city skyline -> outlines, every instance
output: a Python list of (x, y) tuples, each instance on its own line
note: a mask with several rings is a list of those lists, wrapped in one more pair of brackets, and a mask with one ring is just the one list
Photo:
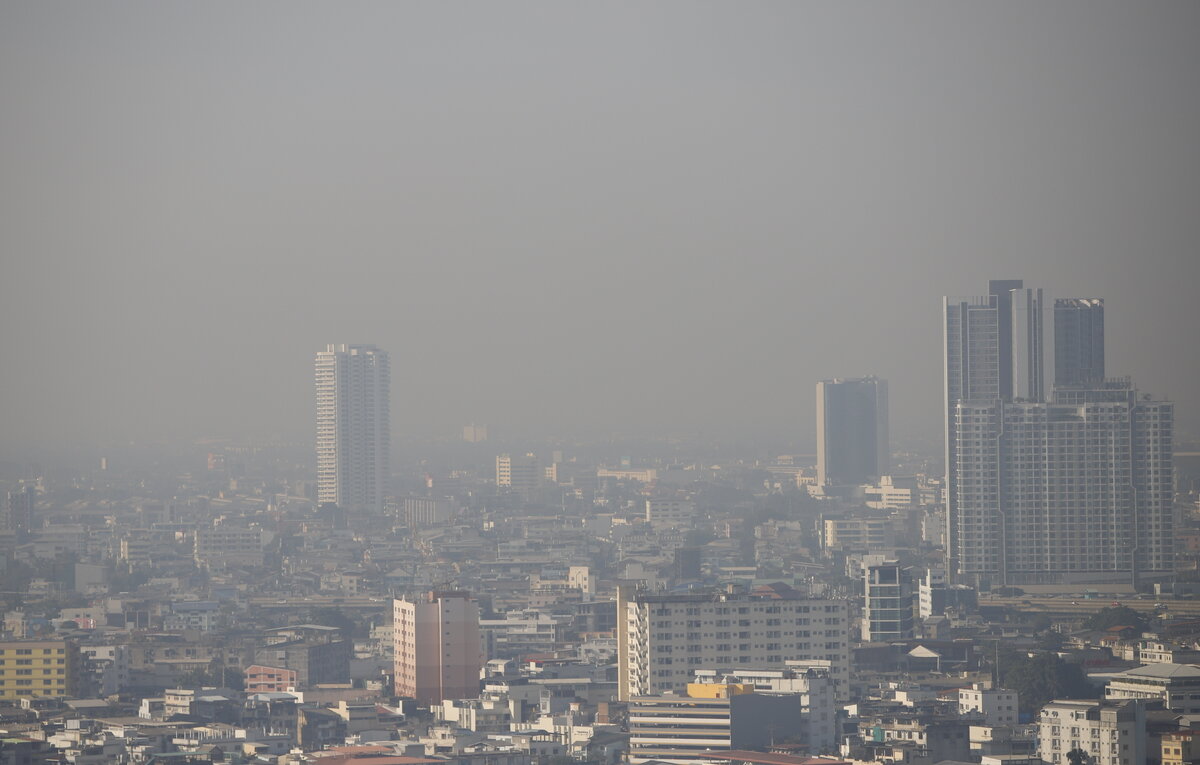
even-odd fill
[(307, 358), (327, 338), (365, 338), (420, 366), (393, 402), (393, 429), (405, 438), (450, 433), (471, 420), (509, 431), (581, 430), (813, 439), (813, 411), (797, 394), (822, 378), (876, 375), (890, 380), (894, 436), (938, 437), (940, 348), (927, 340), (940, 295), (968, 293), (991, 275), (1020, 274), (1052, 295), (1097, 295), (1127, 320), (1110, 329), (1107, 368), (1178, 402), (1181, 430), (1200, 432), (1200, 360), (1189, 351), (1200, 308), (1190, 294), (1197, 272), (1200, 99), (1194, 87), (1196, 7), (1171, 5), (1149, 15), (1130, 7), (1069, 4), (1032, 13), (1013, 6), (882, 8), (866, 15), (842, 5), (562, 9), (546, 14), (520, 4), (478, 10), (473, 24), (439, 3), (341, 9), (265, 3), (259, 11), (188, 4), (140, 6), (137, 25), (114, 25), (107, 8), (14, 3), (0, 9), (1, 86), (12, 116), (0, 146), (7, 167), (0, 216), (5, 278), (0, 281), (0, 340), (11, 353), (0, 408), (0, 450), (5, 456), (64, 443), (221, 437), (311, 439)]

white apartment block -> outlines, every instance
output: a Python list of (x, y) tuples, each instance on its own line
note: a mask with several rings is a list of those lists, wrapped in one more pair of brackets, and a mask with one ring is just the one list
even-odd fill
[(1038, 753), (1043, 761), (1057, 765), (1068, 763), (1067, 753), (1078, 748), (1088, 754), (1092, 765), (1143, 765), (1147, 760), (1147, 741), (1145, 708), (1144, 703), (1132, 700), (1117, 701), (1057, 700), (1041, 708), (1038, 718)]
[(920, 491), (915, 477), (904, 477), (882, 476), (876, 484), (868, 485), (862, 487), (864, 503), (868, 508), (893, 510), (898, 509), (907, 509), (921, 504)]
[(1125, 381), (1113, 381), (1093, 390), (1055, 390), (1055, 403), (1004, 402), (999, 400), (959, 402), (954, 411), (954, 506), (957, 513), (957, 558), (961, 575), (975, 579), (990, 578), (996, 584), (1078, 583), (1125, 581), (1172, 572), (1174, 566), (1172, 440), (1173, 406), (1170, 402), (1145, 400)]
[(718, 591), (688, 595), (649, 594), (626, 587), (619, 588), (617, 621), (619, 657), (618, 678), (620, 699), (683, 691), (697, 670), (748, 667), (783, 670), (792, 662), (828, 662), (838, 700), (848, 699), (850, 666), (848, 602), (844, 601), (808, 598), (785, 585), (775, 584), (740, 593)]
[(198, 565), (216, 567), (226, 564), (262, 566), (263, 562), (264, 530), (257, 527), (241, 527), (224, 524), (217, 524), (213, 526), (198, 528), (194, 533), (194, 559)]
[(326, 351), (316, 353), (317, 443), (318, 503), (336, 503), (341, 509), (382, 513), (390, 471), (390, 367), (388, 354), (373, 345), (327, 345)]
[(958, 689), (958, 711), (961, 716), (981, 717), (987, 726), (1018, 725), (1018, 692), (1005, 689), (984, 688), (982, 684), (976, 683), (969, 688)]

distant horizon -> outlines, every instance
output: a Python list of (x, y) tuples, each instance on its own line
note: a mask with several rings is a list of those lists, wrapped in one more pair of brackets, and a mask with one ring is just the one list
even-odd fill
[(437, 438), (472, 420), (509, 433), (628, 433), (815, 444), (813, 385), (821, 379), (876, 376), (889, 380), (893, 438), (937, 439), (942, 426), (940, 298), (985, 293), (988, 279), (1017, 278), (1053, 297), (1105, 298), (1108, 375), (1129, 376), (1140, 390), (1175, 402), (1178, 438), (1200, 438), (1199, 300), (1200, 118), (1200, 4), (1163, 5), (1151, 13), (1122, 3), (1070, 1), (1054, 5), (630, 4), (567, 6), (520, 2), (463, 9), (436, 3), (330, 5), (272, 2), (245, 5), (11, 3), (0, 7), (0, 86), (8, 117), (0, 148), (6, 178), (0, 186), (0, 339), (8, 360), (0, 389), (0, 457), (104, 441), (183, 441), (203, 435), (310, 440), (313, 428), (312, 354), (330, 342), (373, 342), (393, 357), (392, 422), (395, 437)]

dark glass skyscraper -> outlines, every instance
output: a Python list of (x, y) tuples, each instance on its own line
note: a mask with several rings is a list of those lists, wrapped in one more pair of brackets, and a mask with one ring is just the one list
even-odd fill
[(1102, 299), (1067, 298), (1056, 300), (1054, 308), (1054, 338), (1055, 386), (1086, 385), (1102, 382), (1105, 376), (1104, 333), (1104, 303)]
[(871, 482), (887, 472), (890, 458), (888, 428), (887, 381), (874, 377), (853, 379), (834, 379), (817, 383), (818, 475), (818, 483), (823, 486), (856, 486)]

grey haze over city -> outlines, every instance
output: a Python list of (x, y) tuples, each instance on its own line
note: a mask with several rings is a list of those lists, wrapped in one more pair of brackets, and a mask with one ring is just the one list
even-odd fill
[(234, 437), (313, 439), (313, 354), (327, 343), (373, 343), (391, 353), (393, 438), (453, 435), (472, 420), (499, 431), (676, 434), (813, 442), (813, 383), (823, 378), (876, 374), (889, 380), (893, 438), (942, 438), (941, 295), (980, 295), (989, 278), (1020, 278), (1053, 296), (1105, 298), (1109, 372), (1176, 402), (1180, 442), (1200, 430), (1200, 355), (1197, 350), (1200, 219), (1200, 5), (1181, 2), (950, 3), (128, 3), (7, 2), (0, 5), (0, 341), (6, 349), (0, 410), (0, 457), (70, 443)]

